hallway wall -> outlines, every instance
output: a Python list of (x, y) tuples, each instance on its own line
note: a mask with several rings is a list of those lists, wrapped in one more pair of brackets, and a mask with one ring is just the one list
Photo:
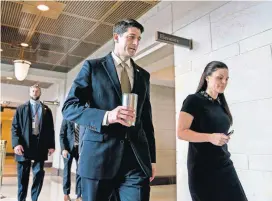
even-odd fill
[[(206, 6), (201, 6), (181, 16), (179, 21), (173, 23), (176, 26), (180, 26), (174, 34), (187, 38), (192, 38), (194, 48), (191, 52), (181, 47), (175, 46), (176, 86), (176, 111), (178, 116), (182, 103), (188, 94), (195, 92), (200, 79), (201, 74), (206, 64), (213, 60), (223, 61), (228, 65), (230, 78), (228, 87), (225, 94), (231, 110), (234, 119), (234, 123), (233, 127), (235, 132), (229, 143), (229, 149), (232, 155), (231, 158), (233, 161), (245, 191), (250, 201), (268, 201), (272, 200), (272, 193), (271, 189), (272, 179), (272, 154), (271, 143), (272, 137), (271, 133), (272, 93), (271, 86), (272, 64), (272, 19), (272, 2), (231, 2), (215, 7), (217, 3), (203, 2)], [(188, 190), (186, 161), (188, 143), (178, 140), (177, 144), (178, 194), (178, 201), (185, 200), (191, 200)], [(173, 15), (178, 16), (178, 8), (179, 3), (172, 3), (174, 12)], [(211, 7), (203, 13), (203, 8)]]
[(153, 122), (155, 131), (157, 162), (157, 176), (176, 176), (176, 148), (175, 125), (175, 90), (174, 88), (155, 85), (151, 85), (150, 94), (152, 109)]

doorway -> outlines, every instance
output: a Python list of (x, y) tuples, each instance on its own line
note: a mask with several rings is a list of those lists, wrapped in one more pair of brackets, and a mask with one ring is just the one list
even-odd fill
[(7, 141), (6, 148), (6, 155), (4, 164), (4, 168), (3, 175), (5, 176), (9, 176), (16, 175), (16, 163), (14, 159), (14, 153), (12, 147), (12, 139), (11, 130), (13, 117), (15, 113), (16, 109), (15, 107), (1, 107), (1, 140), (3, 140)]

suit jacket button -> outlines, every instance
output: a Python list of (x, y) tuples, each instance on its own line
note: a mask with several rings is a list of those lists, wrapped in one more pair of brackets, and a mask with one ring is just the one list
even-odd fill
[(121, 140), (120, 143), (123, 144), (124, 144), (124, 140)]

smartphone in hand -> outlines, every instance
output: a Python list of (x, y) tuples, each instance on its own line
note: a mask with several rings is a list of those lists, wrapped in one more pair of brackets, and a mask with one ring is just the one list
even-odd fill
[(228, 135), (226, 136), (229, 136), (233, 134), (234, 132), (234, 130), (232, 130), (226, 134)]

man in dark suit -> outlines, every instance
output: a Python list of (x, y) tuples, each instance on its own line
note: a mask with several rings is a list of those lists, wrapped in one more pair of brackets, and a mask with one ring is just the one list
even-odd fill
[[(155, 177), (155, 161), (156, 163), (154, 130), (152, 120), (150, 98), (150, 74), (136, 64), (131, 58), (136, 53), (144, 27), (135, 20), (130, 19), (120, 21), (114, 26), (113, 37), (115, 44), (114, 51), (102, 58), (93, 60), (86, 60), (82, 68), (73, 83), (62, 110), (65, 119), (76, 122), (85, 128), (83, 136), (79, 162), (79, 171), (82, 181), (82, 196), (84, 201), (108, 201), (114, 189), (119, 200), (124, 201), (148, 201), (150, 192), (150, 181)], [(138, 95), (138, 100), (137, 111), (122, 105), (122, 93), (134, 93)], [(126, 122), (136, 120), (135, 127)], [(84, 107), (86, 102), (89, 102), (89, 107)]]
[(45, 105), (39, 101), (41, 94), (41, 89), (38, 85), (34, 85), (30, 87), (30, 100), (24, 104), (18, 107), (14, 116), (12, 124), (12, 145), (15, 154), (15, 158), (17, 162), (18, 186), (18, 201), (25, 201), (26, 199), (29, 180), (30, 169), (31, 165), (31, 160), (34, 161), (32, 165), (33, 177), (33, 181), (31, 193), (32, 201), (37, 201), (39, 195), (42, 188), (44, 176), (44, 163), (48, 158), (53, 153), (55, 149), (54, 128), (52, 113), (48, 106)]
[[(74, 157), (76, 161), (77, 168), (78, 170), (79, 149), (78, 151), (79, 145), (79, 125), (72, 122), (66, 121), (68, 120), (63, 119), (60, 132), (60, 144), (62, 152), (62, 155), (64, 159), (63, 181), (63, 183), (64, 201), (71, 201), (69, 194), (70, 194), (71, 180), (71, 167), (73, 160)], [(81, 196), (81, 181), (80, 177), (76, 172), (76, 193), (77, 197), (76, 201), (82, 201)]]

